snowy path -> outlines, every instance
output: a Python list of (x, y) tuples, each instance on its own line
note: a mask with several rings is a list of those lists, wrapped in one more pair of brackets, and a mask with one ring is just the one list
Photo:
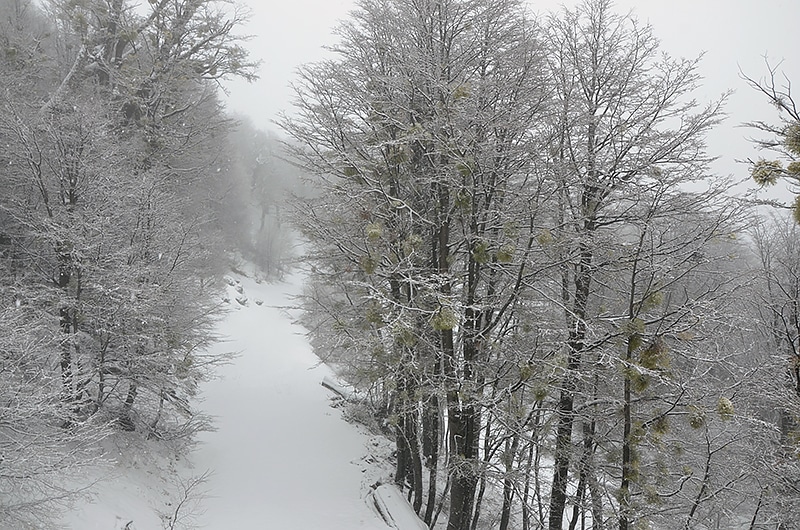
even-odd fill
[[(296, 276), (282, 284), (259, 284), (248, 278), (237, 277), (250, 301), (248, 306), (232, 312), (220, 326), (229, 341), (218, 346), (221, 350), (242, 352), (239, 358), (221, 370), (221, 378), (204, 386), (205, 399), (201, 408), (216, 418), (217, 431), (203, 435), (194, 459), (195, 471), (214, 470), (208, 485), (210, 496), (205, 503), (206, 513), (200, 520), (208, 530), (285, 529), (387, 529), (385, 525), (364, 502), (362, 485), (370, 476), (361, 463), (369, 438), (341, 419), (341, 412), (330, 407), (329, 394), (319, 383), (329, 371), (326, 366), (320, 366), (300, 328), (282, 308), (292, 304), (291, 296), (299, 290), (299, 280)], [(263, 305), (256, 305), (254, 300), (263, 300)]]

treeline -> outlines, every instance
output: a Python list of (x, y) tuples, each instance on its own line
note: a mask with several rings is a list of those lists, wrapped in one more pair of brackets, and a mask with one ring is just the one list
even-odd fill
[(220, 81), (235, 76), (253, 79), (256, 71), (237, 32), (245, 14), (230, 2), (211, 0), (158, 0), (137, 5), (127, 0), (5, 0), (0, 3), (0, 247), (0, 525), (4, 528), (47, 528), (59, 502), (69, 502), (82, 467), (99, 456), (97, 441), (117, 428), (183, 444), (208, 422), (193, 409), (197, 386), (223, 358), (209, 355), (205, 348), (214, 338), (213, 327), (222, 310), (219, 276), (231, 264), (226, 256), (236, 249), (251, 259), (272, 214), (260, 212), (272, 189), (273, 172), (262, 167), (274, 157), (267, 152), (276, 143), (246, 124), (235, 130), (219, 99)]
[[(424, 522), (453, 530), (498, 529), (792, 528), (800, 511), (798, 429), (800, 397), (800, 258), (796, 225), (777, 216), (765, 218), (734, 194), (728, 181), (710, 174), (704, 135), (723, 118), (724, 99), (697, 103), (698, 60), (672, 58), (661, 50), (650, 26), (615, 11), (610, 0), (588, 0), (537, 21), (517, 0), (362, 0), (340, 28), (336, 57), (306, 66), (300, 73), (296, 116), (285, 119), (282, 129), (298, 144), (293, 156), (316, 177), (321, 194), (300, 204), (298, 220), (310, 242), (309, 326), (318, 351), (367, 392), (396, 443), (396, 480)], [(773, 83), (774, 98), (795, 114), (768, 131), (767, 145), (796, 160), (800, 126), (790, 97)], [(792, 175), (796, 167), (775, 162), (761, 183)], [(766, 166), (761, 160), (752, 167), (757, 178)]]

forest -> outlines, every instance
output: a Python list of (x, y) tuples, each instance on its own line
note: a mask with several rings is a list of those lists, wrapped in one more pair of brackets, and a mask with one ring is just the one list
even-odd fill
[[(522, 0), (361, 0), (340, 27), (333, 55), (299, 70), (294, 110), (285, 114), (278, 133), (261, 131), (223, 108), (224, 81), (256, 78), (259, 66), (247, 53), (246, 9), (229, 0), (8, 0), (0, 3), (0, 368), (0, 528), (49, 528), (55, 515), (84, 491), (67, 487), (83, 468), (103, 459), (101, 441), (122, 431), (191, 451), (195, 435), (213, 425), (197, 408), (198, 386), (231, 358), (207, 353), (225, 309), (223, 274), (245, 259), (276, 280), (291, 265), (294, 240), (302, 240), (306, 278), (303, 321), (318, 355), (359, 391), (353, 414), (396, 444), (394, 481), (429, 528), (551, 530), (794, 529), (800, 509), (800, 202), (784, 205), (743, 194), (731, 178), (713, 174), (705, 137), (725, 116), (725, 98), (698, 102), (700, 60), (672, 57), (661, 48), (651, 26), (616, 10), (611, 0), (588, 0), (538, 18)], [(747, 125), (765, 156), (741, 166), (754, 187), (800, 183), (800, 112), (777, 65), (741, 81), (774, 105), (775, 113)]]
[(247, 57), (246, 38), (237, 33), (246, 13), (229, 2), (198, 0), (159, 0), (140, 7), (126, 0), (3, 0), (0, 4), (0, 294), (0, 529), (54, 528), (52, 519), (91, 484), (80, 485), (84, 469), (104, 459), (101, 441), (123, 430), (188, 451), (197, 432), (210, 427), (209, 419), (196, 411), (197, 388), (227, 356), (210, 355), (205, 348), (215, 340), (214, 325), (223, 313), (223, 275), (240, 257), (256, 264), (276, 278), (289, 243), (278, 235), (280, 195), (289, 166), (277, 158), (278, 139), (224, 113), (220, 82), (233, 76), (254, 78), (258, 66)]
[[(308, 325), (318, 352), (367, 393), (381, 425), (396, 439), (396, 481), (424, 522), (452, 530), (501, 529), (794, 528), (800, 508), (798, 445), (799, 380), (797, 214), (766, 208), (734, 192), (732, 180), (711, 174), (704, 137), (723, 117), (725, 100), (696, 101), (699, 59), (676, 59), (661, 49), (650, 26), (616, 10), (609, 0), (588, 0), (538, 19), (516, 0), (363, 0), (339, 29), (335, 57), (303, 68), (297, 88), (299, 112), (283, 121), (292, 154), (323, 191), (300, 206), (302, 231), (312, 243)], [(764, 186), (800, 178), (800, 115), (778, 71), (770, 69), (764, 79), (742, 79), (774, 104), (778, 112), (750, 125), (768, 154), (748, 167), (755, 184)]]

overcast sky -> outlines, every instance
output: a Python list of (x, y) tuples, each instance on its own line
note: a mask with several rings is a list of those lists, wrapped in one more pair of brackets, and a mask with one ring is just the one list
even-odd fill
[[(761, 78), (766, 72), (764, 56), (768, 56), (772, 65), (782, 61), (781, 69), (800, 87), (800, 0), (616, 0), (615, 9), (620, 12), (632, 10), (638, 18), (651, 24), (665, 51), (674, 56), (693, 57), (706, 52), (700, 66), (705, 85), (695, 94), (699, 101), (710, 101), (729, 89), (735, 90), (726, 107), (729, 118), (709, 138), (709, 151), (720, 158), (713, 168), (719, 173), (746, 176), (746, 167), (733, 161), (737, 158), (760, 156), (746, 140), (755, 133), (740, 127), (741, 123), (758, 119), (769, 121), (776, 119), (776, 111), (738, 77), (740, 69), (752, 77)], [(255, 37), (248, 43), (254, 57), (262, 61), (259, 81), (248, 85), (242, 82), (229, 83), (228, 107), (234, 112), (248, 116), (258, 128), (278, 130), (272, 122), (282, 110), (291, 113), (291, 92), (289, 85), (298, 66), (324, 57), (323, 46), (336, 42), (331, 29), (353, 9), (353, 0), (239, 0), (252, 8), (253, 16), (245, 31)], [(574, 6), (576, 1), (530, 0), (532, 11), (541, 15), (559, 9), (561, 5)]]

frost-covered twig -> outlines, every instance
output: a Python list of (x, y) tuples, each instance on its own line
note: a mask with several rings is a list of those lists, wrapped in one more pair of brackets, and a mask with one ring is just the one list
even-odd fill
[(207, 470), (200, 475), (191, 477), (186, 480), (180, 480), (179, 485), (180, 491), (178, 500), (171, 514), (164, 514), (164, 526), (165, 530), (176, 530), (180, 528), (196, 528), (195, 522), (195, 518), (203, 513), (201, 506), (202, 502), (207, 494), (206, 490), (203, 488), (212, 474), (211, 470)]

